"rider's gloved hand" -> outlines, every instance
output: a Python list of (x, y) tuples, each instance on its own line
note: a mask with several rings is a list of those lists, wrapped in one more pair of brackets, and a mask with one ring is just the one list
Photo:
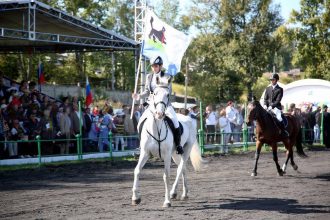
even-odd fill
[(272, 110), (272, 107), (270, 106), (269, 105), (268, 110)]
[(136, 100), (140, 100), (140, 95), (136, 93), (133, 93), (132, 96), (133, 99)]
[(267, 110), (267, 106), (265, 105), (263, 105), (263, 107), (266, 111)]

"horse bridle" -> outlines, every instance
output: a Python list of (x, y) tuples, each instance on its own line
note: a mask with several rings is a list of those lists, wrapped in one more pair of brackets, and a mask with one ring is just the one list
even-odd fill
[[(165, 110), (168, 106), (169, 100), (169, 94), (167, 97), (167, 103), (163, 102), (165, 101), (159, 101), (161, 102), (154, 103), (154, 107), (156, 110), (157, 105), (160, 104), (164, 105)], [(158, 86), (155, 88), (160, 87), (158, 88), (163, 88), (170, 89), (166, 86)], [(155, 93), (153, 93), (153, 96), (155, 96)]]
[[(163, 120), (165, 124), (166, 128), (166, 134), (164, 138), (162, 139), (160, 139), (161, 131), (162, 131), (161, 129), (159, 130), (157, 125), (157, 128), (158, 138), (157, 138), (151, 134), (148, 130), (146, 130), (149, 135), (156, 141), (157, 141), (159, 149), (159, 155), (161, 159), (161, 151), (160, 146), (162, 141), (166, 140), (168, 133), (168, 127), (167, 123)], [(167, 97), (168, 101), (167, 99), (167, 104), (163, 101), (162, 101), (155, 103), (154, 102), (154, 107), (156, 110), (157, 105), (160, 104), (164, 105), (165, 110), (168, 106), (169, 100), (169, 94)], [(168, 90), (168, 87), (166, 86), (156, 86), (162, 88), (167, 88)], [(154, 112), (151, 111), (151, 108), (150, 110), (153, 116), (154, 120), (155, 120)], [(155, 94), (156, 93), (153, 93), (153, 97)]]

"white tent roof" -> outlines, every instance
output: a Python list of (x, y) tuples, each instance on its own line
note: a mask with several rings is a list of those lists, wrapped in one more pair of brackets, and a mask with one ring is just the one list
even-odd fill
[[(185, 108), (185, 104), (183, 103), (177, 102), (173, 102), (171, 103), (174, 108), (179, 109), (183, 109)], [(196, 104), (191, 103), (187, 103), (187, 109), (192, 108), (196, 106)]]
[[(299, 80), (286, 85), (280, 84), (284, 91), (284, 94), (281, 102), (283, 106), (288, 106), (292, 103), (295, 103), (297, 107), (303, 106), (308, 104), (312, 104), (320, 106), (320, 105), (325, 104), (330, 105), (330, 82), (325, 80), (315, 79), (306, 79), (302, 80)], [(260, 100), (261, 103), (263, 103), (265, 90)]]

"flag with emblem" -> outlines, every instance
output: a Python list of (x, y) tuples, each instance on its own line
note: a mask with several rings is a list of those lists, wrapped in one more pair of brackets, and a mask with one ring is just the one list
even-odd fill
[(182, 58), (192, 39), (187, 35), (175, 29), (164, 22), (157, 17), (154, 12), (149, 9), (146, 12), (145, 20), (145, 24), (142, 48), (142, 55), (146, 56), (149, 59), (156, 56), (161, 56), (164, 62), (163, 66), (166, 70), (168, 74), (172, 75), (176, 75), (180, 71), (181, 63)]

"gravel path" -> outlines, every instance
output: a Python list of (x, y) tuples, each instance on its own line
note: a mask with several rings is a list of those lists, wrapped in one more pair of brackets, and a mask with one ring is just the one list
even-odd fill
[[(164, 200), (164, 184), (162, 178), (162, 172), (163, 166), (161, 161), (149, 161), (142, 172), (140, 184), (142, 203), (138, 206), (131, 206), (131, 189), (133, 181), (133, 172), (136, 162), (99, 162), (78, 164), (55, 167), (50, 166), (39, 169), (0, 173), (0, 219), (158, 219), (292, 219), (330, 219), (330, 150), (312, 151), (307, 151), (309, 157), (305, 159), (295, 157), (296, 163), (299, 167), (298, 172), (293, 171), (292, 167), (288, 165), (287, 174), (282, 177), (278, 176), (270, 153), (263, 153), (260, 158), (257, 177), (250, 177), (253, 164), (254, 153), (226, 156), (214, 156), (207, 158), (209, 162), (207, 170), (198, 173), (192, 172), (192, 165), (188, 166), (189, 201), (172, 201), (172, 207), (167, 209), (161, 207)], [(285, 153), (278, 153), (281, 165), (284, 161)], [(173, 164), (171, 182), (173, 182), (175, 172)]]

